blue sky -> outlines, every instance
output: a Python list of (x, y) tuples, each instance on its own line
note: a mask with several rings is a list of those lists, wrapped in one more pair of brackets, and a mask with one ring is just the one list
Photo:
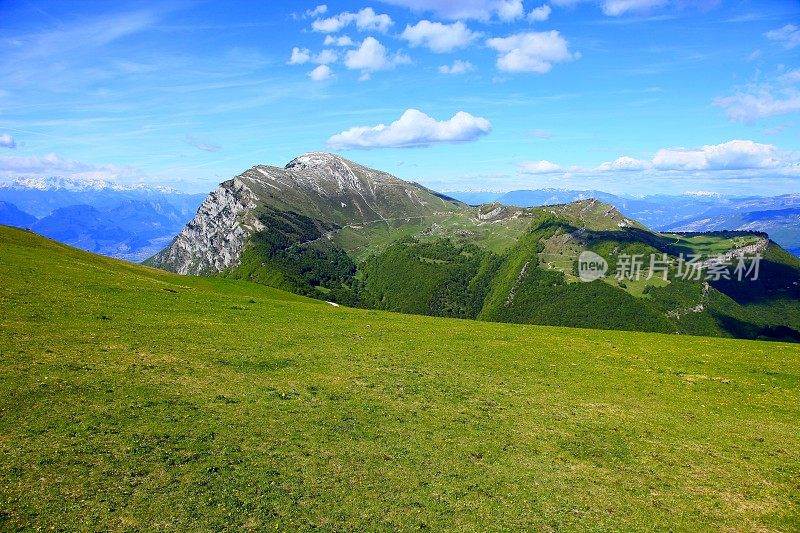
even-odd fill
[(58, 2), (6, 0), (0, 3), (0, 180), (52, 175), (169, 185), (187, 191), (204, 191), (256, 164), (282, 165), (304, 152), (326, 150), (441, 190), (504, 190), (548, 187), (603, 190), (636, 195), (701, 191), (743, 195), (800, 192), (800, 2), (793, 0), (462, 0), (393, 0), (369, 2), (238, 2), (235, 8), (221, 2)]

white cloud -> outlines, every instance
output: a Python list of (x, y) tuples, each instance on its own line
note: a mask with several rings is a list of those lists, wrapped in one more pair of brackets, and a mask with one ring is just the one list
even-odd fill
[(535, 129), (528, 132), (531, 137), (541, 139), (552, 139), (552, 133), (546, 130), (542, 129)]
[(383, 0), (387, 3), (404, 7), (417, 11), (433, 12), (438, 16), (446, 19), (455, 20), (473, 19), (487, 21), (496, 16), (500, 20), (509, 21), (519, 18), (524, 14), (523, 0), (395, 0)]
[(765, 35), (768, 39), (781, 42), (786, 49), (793, 49), (799, 45), (800, 45), (800, 28), (792, 24), (787, 24), (781, 28), (769, 31)]
[(4, 133), (0, 135), (0, 147), (9, 148), (16, 148), (16, 142), (10, 134)]
[(408, 109), (398, 120), (388, 125), (380, 124), (373, 127), (354, 127), (333, 136), (327, 142), (328, 146), (337, 149), (359, 149), (413, 147), (421, 147), (439, 143), (452, 143), (473, 141), (491, 132), (491, 125), (488, 120), (460, 111), (448, 120), (438, 121), (417, 109)]
[[(595, 172), (617, 173), (622, 172), (637, 172), (652, 176), (654, 172), (691, 172), (693, 176), (697, 172), (705, 172), (707, 176), (716, 171), (734, 171), (783, 170), (793, 172), (800, 172), (800, 162), (796, 153), (784, 152), (773, 145), (760, 143), (749, 140), (733, 140), (721, 144), (707, 145), (697, 148), (666, 148), (657, 150), (652, 159), (646, 160), (623, 156), (611, 162), (606, 162), (593, 169), (572, 167), (570, 171), (577, 174), (591, 174)], [(545, 161), (523, 163), (528, 173), (539, 173), (557, 170), (561, 167)]]
[(328, 5), (322, 4), (317, 6), (313, 9), (307, 10), (304, 15), (309, 18), (317, 17), (324, 14), (328, 11)]
[(350, 37), (346, 35), (338, 37), (331, 35), (326, 35), (324, 42), (324, 46), (329, 46), (333, 45), (341, 47), (349, 47), (355, 44)]
[(365, 72), (370, 72), (390, 69), (399, 64), (409, 63), (410, 59), (406, 55), (398, 53), (391, 57), (387, 55), (387, 50), (378, 40), (372, 37), (366, 37), (357, 50), (351, 50), (346, 53), (345, 64), (349, 70), (361, 70)]
[(100, 166), (62, 158), (53, 152), (44, 156), (22, 156), (0, 157), (0, 178), (10, 179), (21, 177), (58, 177), (93, 180), (114, 180), (122, 178), (132, 178), (141, 177), (141, 173), (130, 167), (123, 167), (112, 165), (104, 165)]
[(767, 88), (759, 90), (757, 94), (747, 94), (741, 93), (733, 96), (714, 99), (714, 105), (724, 108), (728, 117), (732, 120), (750, 123), (762, 118), (791, 113), (800, 111), (800, 95), (794, 95), (783, 98), (772, 94)]
[(455, 60), (452, 65), (441, 65), (438, 69), (441, 74), (452, 75), (464, 74), (465, 73), (474, 70), (474, 66), (470, 62), (461, 60)]
[(525, 161), (519, 164), (520, 172), (526, 174), (544, 174), (560, 172), (563, 169), (558, 165), (546, 160), (541, 160), (537, 161)]
[(723, 97), (718, 97), (713, 100), (713, 105), (724, 109), (730, 120), (743, 122), (749, 124), (763, 118), (791, 113), (800, 111), (800, 90), (797, 86), (800, 82), (800, 69), (789, 71), (778, 77), (771, 83), (752, 84), (739, 89), (734, 95)]
[(643, 170), (651, 167), (652, 166), (650, 162), (636, 159), (626, 156), (622, 156), (611, 162), (602, 163), (598, 168), (598, 170), (605, 171), (630, 171)]
[(515, 34), (502, 38), (491, 38), (486, 41), (486, 45), (499, 52), (497, 63), (497, 68), (502, 71), (509, 72), (528, 72), (545, 73), (552, 69), (552, 64), (579, 58), (579, 54), (574, 54), (569, 51), (567, 42), (557, 30), (546, 32), (526, 32)]
[(505, 21), (512, 21), (521, 17), (524, 13), (524, 8), (521, 0), (506, 0), (498, 3), (496, 8), (498, 19)]
[(351, 12), (343, 12), (331, 18), (313, 20), (312, 27), (313, 31), (325, 33), (335, 33), (354, 22), (359, 31), (371, 31), (386, 32), (390, 26), (394, 23), (388, 14), (377, 14), (373, 9), (368, 7), (361, 10), (355, 13)]
[(314, 81), (322, 81), (330, 79), (333, 75), (332, 70), (327, 64), (322, 64), (311, 70), (308, 74), (309, 78)]
[(549, 5), (545, 4), (530, 11), (527, 16), (528, 21), (533, 22), (539, 22), (546, 21), (549, 17), (552, 11), (552, 9)]
[(602, 4), (603, 13), (609, 16), (619, 16), (631, 12), (645, 12), (667, 4), (669, 0), (605, 0)]
[(321, 65), (325, 65), (329, 64), (334, 63), (338, 60), (338, 54), (335, 50), (329, 49), (324, 49), (314, 57), (314, 62)]
[(457, 48), (465, 47), (481, 34), (469, 30), (463, 22), (459, 21), (448, 25), (437, 22), (431, 22), (423, 19), (413, 26), (407, 25), (400, 37), (408, 41), (412, 47), (425, 46), (434, 52), (439, 53), (449, 52)]
[(289, 60), (286, 64), (293, 65), (300, 65), (312, 62), (321, 65), (325, 65), (334, 63), (338, 60), (339, 54), (335, 50), (329, 49), (324, 49), (319, 53), (313, 56), (310, 50), (294, 47)]
[(763, 144), (748, 140), (733, 140), (728, 142), (716, 145), (706, 145), (698, 149), (661, 149), (655, 155), (652, 161), (654, 168), (661, 170), (732, 170), (777, 168), (784, 163), (775, 145)]
[(349, 21), (345, 21), (341, 16), (338, 16), (325, 19), (317, 19), (312, 24), (313, 31), (325, 33), (334, 33), (339, 31), (349, 24)]
[(306, 49), (301, 49), (298, 47), (293, 47), (290, 58), (287, 64), (296, 65), (303, 64), (307, 62), (311, 59), (311, 54), (310, 50)]

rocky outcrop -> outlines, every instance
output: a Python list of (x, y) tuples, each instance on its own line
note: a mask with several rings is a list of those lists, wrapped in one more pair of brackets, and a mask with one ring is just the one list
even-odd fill
[(196, 275), (221, 271), (227, 268), (238, 265), (240, 255), (250, 235), (264, 227), (254, 215), (253, 209), (257, 206), (253, 192), (238, 178), (223, 183), (204, 200), (194, 217), (168, 247), (152, 258), (148, 263), (154, 266), (179, 273)]
[(423, 187), (400, 179), (384, 172), (368, 168), (333, 154), (312, 152), (298, 157), (282, 168), (264, 165), (255, 166), (233, 179), (222, 184), (206, 198), (195, 216), (167, 248), (148, 261), (150, 265), (183, 274), (204, 274), (221, 271), (239, 264), (240, 256), (252, 234), (264, 228), (255, 213), (280, 212), (293, 212), (328, 226), (351, 227), (378, 224), (389, 226), (412, 219), (424, 220), (432, 215), (444, 212), (456, 212), (467, 207), (454, 201), (448, 201), (438, 197)]

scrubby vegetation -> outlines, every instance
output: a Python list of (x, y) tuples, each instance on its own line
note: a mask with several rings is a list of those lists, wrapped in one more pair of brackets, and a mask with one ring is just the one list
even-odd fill
[(251, 236), (248, 247), (242, 253), (240, 266), (223, 274), (229, 277), (249, 280), (313, 297), (324, 298), (327, 293), (319, 288), (339, 287), (351, 283), (357, 267), (346, 253), (332, 244), (325, 238), (325, 234), (337, 227), (324, 224), (293, 212), (283, 212), (269, 211), (259, 217), (265, 228)]

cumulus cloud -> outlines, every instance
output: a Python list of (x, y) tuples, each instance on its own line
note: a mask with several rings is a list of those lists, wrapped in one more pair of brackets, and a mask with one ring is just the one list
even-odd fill
[(329, 64), (334, 63), (338, 60), (338, 54), (335, 50), (329, 49), (324, 49), (314, 57), (314, 62), (321, 65), (325, 65)]
[[(311, 62), (323, 66), (334, 63), (340, 58), (338, 52), (332, 49), (323, 49), (320, 53), (313, 55), (310, 50), (294, 47), (289, 60), (286, 64), (293, 65), (301, 65)], [(317, 80), (326, 79), (330, 76), (331, 72), (330, 68), (324, 69), (315, 68), (309, 75), (312, 79)], [(323, 75), (327, 72), (327, 77), (318, 77)]]
[(368, 7), (361, 10), (355, 13), (351, 12), (344, 12), (329, 18), (315, 20), (312, 24), (312, 30), (317, 32), (326, 33), (335, 33), (354, 22), (359, 31), (371, 31), (386, 32), (394, 23), (388, 14), (377, 14), (373, 9)]
[(366, 126), (354, 127), (333, 136), (327, 142), (328, 146), (337, 149), (407, 148), (428, 146), (432, 144), (465, 142), (474, 141), (490, 132), (492, 127), (488, 120), (460, 111), (448, 120), (438, 121), (417, 109), (407, 109), (399, 119), (388, 125)]
[(330, 46), (332, 45), (342, 47), (347, 47), (354, 46), (355, 43), (353, 41), (350, 37), (346, 35), (337, 37), (332, 35), (326, 35), (324, 42), (324, 46)]
[(496, 11), (499, 19), (505, 21), (512, 21), (522, 16), (524, 13), (523, 1), (519, 0), (504, 0), (497, 3)]
[(221, 146), (207, 142), (202, 141), (188, 134), (187, 133), (185, 140), (186, 143), (202, 151), (211, 152), (216, 152), (221, 150)]
[(310, 9), (305, 12), (304, 15), (309, 18), (317, 17), (324, 14), (328, 11), (328, 6), (324, 4), (316, 6), (314, 9)]
[[(707, 145), (697, 148), (665, 148), (657, 150), (651, 159), (639, 159), (627, 156), (620, 157), (610, 162), (605, 162), (593, 169), (589, 168), (569, 167), (569, 172), (573, 174), (589, 175), (598, 172), (618, 173), (623, 172), (643, 172), (651, 176), (661, 172), (693, 172), (706, 172), (708, 176), (717, 171), (737, 171), (780, 170), (796, 173), (800, 172), (800, 164), (798, 154), (779, 150), (775, 145), (759, 143), (751, 140), (732, 140), (721, 144)], [(561, 171), (562, 167), (548, 161), (523, 162), (520, 166), (522, 173), (544, 173)]]
[(507, 72), (526, 72), (545, 73), (551, 70), (553, 63), (564, 62), (581, 57), (578, 53), (573, 54), (569, 51), (567, 42), (557, 30), (545, 32), (526, 32), (514, 34), (504, 38), (491, 38), (486, 41), (487, 46), (496, 50), (499, 54), (496, 64), (499, 70)]
[(431, 22), (427, 20), (421, 20), (415, 26), (407, 25), (400, 37), (408, 41), (411, 47), (424, 46), (437, 53), (446, 53), (458, 48), (465, 47), (481, 34), (469, 30), (463, 22), (459, 21), (448, 25), (437, 22)]
[(290, 58), (286, 64), (295, 65), (303, 64), (307, 62), (311, 59), (311, 51), (305, 48), (293, 47)]
[(324, 81), (332, 78), (333, 74), (332, 69), (326, 64), (322, 64), (311, 70), (308, 74), (309, 78), (314, 81)]
[(661, 170), (735, 170), (776, 168), (783, 165), (783, 161), (774, 145), (758, 143), (750, 140), (734, 140), (716, 145), (706, 145), (698, 149), (661, 149), (655, 155), (652, 161), (654, 168)]
[(547, 3), (530, 11), (527, 16), (528, 21), (533, 22), (539, 22), (546, 21), (549, 17), (552, 11), (551, 7)]
[(348, 51), (345, 57), (345, 65), (348, 69), (355, 70), (360, 70), (366, 73), (382, 70), (390, 69), (399, 64), (409, 63), (411, 59), (407, 56), (399, 53), (389, 56), (385, 47), (376, 39), (372, 37), (366, 37), (357, 50), (352, 50)]
[(494, 17), (504, 21), (510, 21), (522, 17), (524, 13), (523, 0), (460, 0), (456, 1), (450, 0), (383, 0), (387, 3), (404, 7), (417, 11), (431, 12), (442, 18), (453, 20), (475, 19), (482, 21), (487, 21)]
[(470, 62), (462, 60), (455, 60), (452, 65), (441, 65), (438, 69), (441, 74), (450, 75), (454, 75), (463, 74), (474, 70), (474, 66)]
[(526, 174), (541, 174), (556, 173), (562, 171), (561, 166), (546, 160), (539, 160), (537, 161), (525, 161), (519, 164), (519, 168), (520, 172)]
[(769, 31), (765, 35), (768, 39), (779, 42), (787, 49), (793, 49), (800, 45), (800, 28), (792, 24), (788, 24), (780, 28)]
[(13, 149), (16, 148), (16, 142), (10, 134), (4, 133), (0, 135), (0, 147)]

